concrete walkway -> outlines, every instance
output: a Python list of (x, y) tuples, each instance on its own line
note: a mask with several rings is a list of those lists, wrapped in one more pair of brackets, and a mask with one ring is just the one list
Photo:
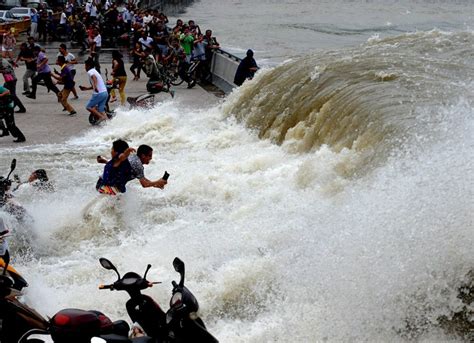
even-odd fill
[[(83, 64), (77, 64), (76, 68), (77, 72), (75, 80), (78, 91), (79, 99), (74, 100), (72, 94), (69, 101), (76, 111), (77, 115), (70, 117), (68, 113), (62, 111), (62, 105), (57, 102), (57, 98), (53, 92), (48, 93), (44, 86), (38, 86), (35, 100), (28, 98), (21, 94), (23, 90), (23, 83), (22, 79), (25, 71), (24, 64), (15, 70), (17, 78), (17, 94), (27, 109), (26, 113), (15, 114), (16, 123), (27, 139), (25, 143), (13, 143), (13, 137), (9, 136), (0, 138), (0, 150), (29, 145), (63, 142), (69, 138), (91, 128), (88, 120), (89, 112), (84, 108), (91, 96), (91, 91), (83, 91), (78, 90), (79, 85), (89, 86), (88, 78)], [(185, 83), (177, 87), (172, 88), (176, 91), (175, 98), (185, 105), (200, 107), (211, 105), (218, 102), (220, 99), (198, 86), (188, 90)], [(126, 94), (133, 97), (146, 93), (146, 75), (142, 72), (140, 81), (133, 81), (133, 75), (129, 72), (130, 64), (125, 64), (128, 77), (126, 88)], [(155, 102), (171, 98), (168, 93), (155, 94)], [(101, 68), (104, 76), (106, 67), (110, 69), (110, 65), (104, 63)], [(121, 102), (117, 101), (111, 104), (111, 108), (118, 107)], [(61, 84), (58, 89), (63, 89)]]

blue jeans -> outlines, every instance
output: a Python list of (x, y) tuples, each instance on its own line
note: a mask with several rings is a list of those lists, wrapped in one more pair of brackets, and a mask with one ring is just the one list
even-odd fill
[(98, 111), (102, 113), (105, 112), (105, 107), (108, 96), (108, 95), (107, 91), (99, 93), (94, 93), (89, 101), (86, 106), (86, 109), (90, 109), (96, 107)]

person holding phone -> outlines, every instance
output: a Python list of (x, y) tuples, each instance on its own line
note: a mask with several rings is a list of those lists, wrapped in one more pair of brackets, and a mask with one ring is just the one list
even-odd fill
[(146, 145), (140, 145), (137, 150), (136, 155), (132, 155), (127, 158), (131, 166), (131, 180), (138, 179), (143, 188), (152, 187), (163, 189), (167, 182), (167, 178), (166, 174), (161, 178), (157, 180), (152, 181), (145, 177), (144, 172), (144, 165), (148, 165), (153, 156), (153, 150), (150, 146)]
[[(169, 175), (165, 170), (163, 177), (157, 180), (153, 181), (145, 177), (144, 172), (144, 165), (149, 164), (153, 156), (153, 150), (150, 146), (146, 145), (140, 145), (136, 151), (136, 154), (130, 154), (127, 160), (130, 166), (130, 174), (127, 178), (126, 182), (130, 181), (134, 179), (138, 179), (143, 188), (153, 187), (163, 189), (167, 182)], [(108, 163), (108, 160), (101, 156), (97, 156), (97, 163)]]

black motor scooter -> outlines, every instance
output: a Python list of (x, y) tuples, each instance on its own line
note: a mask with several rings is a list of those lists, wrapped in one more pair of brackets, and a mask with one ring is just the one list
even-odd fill
[[(90, 343), (93, 337), (99, 338), (108, 343), (154, 343), (154, 339), (145, 336), (132, 339), (128, 338), (130, 328), (126, 321), (120, 320), (113, 322), (105, 315), (99, 311), (70, 308), (60, 310), (51, 319), (46, 319), (33, 309), (19, 299), (20, 293), (13, 288), (13, 280), (7, 276), (0, 274), (0, 343), (42, 343), (52, 341), (56, 343)], [(51, 339), (45, 340), (38, 337), (46, 336)]]
[(146, 279), (146, 276), (151, 267), (149, 263), (143, 277), (134, 272), (127, 272), (122, 278), (116, 267), (107, 259), (101, 258), (99, 263), (106, 269), (115, 271), (119, 279), (112, 284), (99, 286), (100, 289), (121, 290), (125, 291), (131, 296), (126, 305), (127, 311), (132, 321), (138, 323), (143, 329), (147, 335), (153, 337), (158, 342), (198, 342), (202, 343), (211, 342), (217, 342), (219, 341), (208, 332), (203, 321), (197, 314), (199, 307), (197, 300), (191, 292), (184, 286), (185, 270), (185, 265), (179, 258), (175, 258), (173, 262), (174, 269), (181, 275), (179, 284), (173, 281), (172, 297), (170, 301), (170, 309), (165, 314), (158, 304), (149, 296), (141, 294), (141, 290), (151, 287), (158, 282), (151, 282)]

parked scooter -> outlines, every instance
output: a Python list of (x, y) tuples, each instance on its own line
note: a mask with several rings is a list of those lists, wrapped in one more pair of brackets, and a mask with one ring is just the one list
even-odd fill
[(47, 335), (56, 343), (89, 343), (93, 339), (97, 341), (109, 343), (136, 343), (207, 342), (219, 342), (206, 329), (204, 324), (197, 314), (199, 306), (195, 297), (184, 285), (184, 263), (177, 258), (173, 262), (176, 271), (180, 273), (181, 278), (179, 284), (173, 281), (173, 295), (170, 302), (170, 308), (166, 315), (151, 297), (141, 294), (141, 290), (148, 288), (157, 283), (146, 280), (146, 275), (152, 266), (149, 264), (143, 277), (131, 271), (121, 277), (114, 265), (107, 259), (101, 257), (100, 262), (103, 267), (109, 270), (114, 270), (117, 274), (118, 280), (112, 284), (99, 286), (100, 289), (121, 290), (127, 291), (131, 298), (127, 302), (126, 307), (132, 321), (136, 322), (141, 326), (148, 336), (128, 338), (129, 326), (125, 321), (117, 321), (113, 323), (107, 316), (97, 311), (87, 311), (76, 309), (65, 309), (58, 312), (48, 321), (35, 311), (18, 300), (19, 293), (12, 288), (12, 280), (6, 276), (0, 275), (0, 317), (3, 321), (0, 331), (0, 343), (45, 343), (42, 339), (32, 337), (39, 335)]
[(12, 183), (10, 179), (9, 180), (10, 176), (16, 167), (16, 159), (12, 159), (10, 170), (6, 178), (0, 176), (0, 208), (13, 215), (19, 220), (23, 220), (25, 218), (26, 212), (25, 208), (13, 200), (13, 197), (9, 191)]
[(55, 314), (51, 319), (47, 320), (35, 310), (22, 301), (22, 294), (15, 285), (16, 282), (10, 273), (0, 273), (0, 342), (5, 343), (15, 343), (19, 342), (40, 343), (45, 341), (30, 337), (36, 335), (50, 335), (54, 342), (63, 343), (89, 343), (92, 337), (110, 334), (120, 341), (129, 342), (127, 338), (129, 330), (128, 324), (124, 321), (119, 321), (113, 322), (101, 312), (95, 311), (86, 311), (78, 309), (64, 309)]
[(118, 278), (113, 284), (99, 286), (100, 289), (121, 290), (125, 291), (131, 296), (126, 305), (127, 311), (132, 321), (138, 323), (143, 329), (147, 335), (153, 337), (158, 342), (217, 342), (219, 341), (208, 332), (203, 321), (197, 314), (199, 307), (197, 300), (191, 292), (184, 286), (185, 270), (185, 265), (179, 258), (175, 258), (173, 262), (174, 269), (181, 275), (179, 284), (173, 281), (172, 297), (170, 301), (170, 309), (165, 314), (157, 303), (149, 296), (141, 294), (141, 290), (151, 287), (158, 282), (151, 282), (146, 279), (147, 274), (151, 267), (149, 263), (143, 277), (134, 272), (127, 272), (122, 278), (116, 268), (108, 259), (102, 258), (99, 260), (104, 269), (113, 270), (117, 274)]
[(128, 334), (131, 328), (123, 319), (113, 322), (101, 312), (92, 310), (88, 311), (71, 308), (61, 310), (48, 320), (20, 300), (20, 293), (13, 288), (13, 281), (8, 276), (0, 275), (0, 343), (42, 343), (46, 341), (33, 336), (48, 336), (54, 343), (89, 343), (93, 337), (103, 338), (107, 342), (153, 343), (152, 339), (148, 337), (142, 337), (138, 339), (128, 340)]

